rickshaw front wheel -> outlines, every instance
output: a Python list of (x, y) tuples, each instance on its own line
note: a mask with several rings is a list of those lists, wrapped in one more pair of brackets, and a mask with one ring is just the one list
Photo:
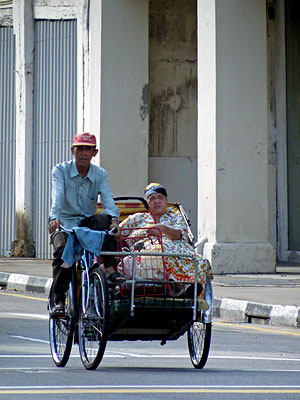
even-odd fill
[(210, 347), (212, 326), (211, 322), (209, 323), (205, 323), (201, 321), (193, 321), (190, 326), (187, 333), (188, 343), (189, 352), (191, 361), (193, 365), (196, 369), (202, 369), (205, 365), (207, 361)]

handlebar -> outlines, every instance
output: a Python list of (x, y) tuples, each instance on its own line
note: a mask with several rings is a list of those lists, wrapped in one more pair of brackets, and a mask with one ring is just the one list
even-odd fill
[(109, 236), (110, 235), (115, 235), (118, 231), (117, 227), (113, 227), (110, 231), (107, 232)]
[[(65, 228), (63, 225), (59, 225), (58, 229), (57, 227), (55, 231), (55, 232), (62, 231), (67, 233), (71, 233), (73, 230), (73, 228)], [(118, 231), (117, 227), (113, 227), (110, 231), (106, 231), (108, 235), (116, 235), (116, 234)]]

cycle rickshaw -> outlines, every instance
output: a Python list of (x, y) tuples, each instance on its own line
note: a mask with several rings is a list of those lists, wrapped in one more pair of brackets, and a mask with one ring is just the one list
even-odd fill
[[(77, 265), (73, 270), (73, 276), (66, 300), (66, 315), (62, 318), (49, 318), (50, 347), (54, 363), (60, 367), (65, 366), (69, 358), (73, 342), (78, 344), (82, 363), (86, 369), (96, 369), (103, 357), (107, 341), (138, 340), (150, 341), (159, 340), (163, 346), (167, 341), (176, 340), (187, 332), (188, 347), (191, 361), (195, 368), (201, 369), (205, 366), (209, 353), (212, 328), (213, 304), (212, 284), (208, 278), (205, 288), (204, 298), (208, 307), (202, 307), (202, 298), (198, 299), (197, 268), (194, 281), (181, 283), (179, 288), (176, 282), (168, 280), (165, 268), (164, 257), (193, 257), (189, 254), (165, 253), (158, 237), (158, 249), (155, 253), (139, 250), (139, 245), (132, 251), (126, 248), (130, 235), (123, 240), (121, 235), (119, 252), (101, 252), (100, 255), (113, 255), (119, 259), (119, 267), (127, 280), (118, 284), (108, 282), (95, 254), (85, 249)], [(140, 197), (118, 197), (114, 198), (121, 211), (121, 221), (131, 214), (138, 212), (146, 212), (148, 207), (146, 200)], [(188, 227), (190, 243), (194, 242), (190, 228), (190, 223), (181, 205), (177, 203), (169, 203), (169, 210), (182, 213)], [(54, 307), (54, 296), (51, 288), (49, 298), (49, 311)], [(141, 243), (145, 237), (141, 237), (136, 243)]]

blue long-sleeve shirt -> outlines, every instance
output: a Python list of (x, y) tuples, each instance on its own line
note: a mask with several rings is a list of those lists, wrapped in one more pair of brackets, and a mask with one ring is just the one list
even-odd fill
[(115, 205), (109, 186), (107, 171), (101, 167), (91, 164), (87, 176), (82, 178), (77, 169), (75, 161), (71, 160), (55, 165), (52, 171), (52, 203), (49, 217), (49, 221), (58, 218), (67, 229), (76, 226), (85, 218), (96, 214), (98, 199), (98, 194), (100, 194), (102, 204), (104, 209), (103, 213), (119, 218), (120, 213), (119, 209)]

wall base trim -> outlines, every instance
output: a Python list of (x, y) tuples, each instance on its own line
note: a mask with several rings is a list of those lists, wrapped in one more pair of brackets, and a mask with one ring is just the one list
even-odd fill
[(203, 256), (209, 259), (212, 265), (213, 271), (216, 274), (241, 273), (274, 273), (276, 270), (276, 249), (269, 243), (218, 243), (208, 242), (204, 244), (203, 252)]

